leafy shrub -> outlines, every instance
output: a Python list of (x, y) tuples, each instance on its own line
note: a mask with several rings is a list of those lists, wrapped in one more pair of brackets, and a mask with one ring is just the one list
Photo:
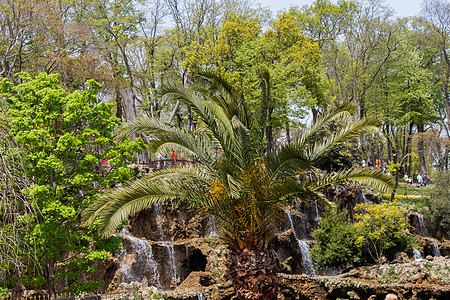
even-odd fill
[(321, 227), (316, 229), (312, 235), (316, 240), (316, 244), (311, 248), (311, 255), (316, 267), (320, 269), (329, 266), (335, 267), (364, 262), (381, 262), (384, 256), (391, 258), (397, 253), (414, 247), (416, 242), (406, 234), (406, 228), (408, 227), (405, 210), (394, 203), (384, 203), (379, 205), (361, 204), (355, 205), (355, 211), (359, 211), (355, 216), (356, 223), (352, 223), (347, 220), (347, 211), (342, 211), (338, 213), (332, 212), (323, 217)]
[(321, 226), (311, 234), (316, 241), (311, 250), (311, 256), (316, 267), (320, 269), (328, 266), (337, 267), (352, 264), (359, 262), (361, 256), (361, 252), (356, 243), (358, 236), (352, 223), (348, 222), (347, 217), (347, 211), (345, 210), (339, 212), (332, 212), (325, 215), (321, 221)]
[(442, 171), (441, 173), (437, 174), (434, 188), (430, 191), (430, 197), (426, 199), (426, 203), (427, 209), (426, 215), (429, 221), (431, 229), (430, 232), (434, 232), (436, 237), (440, 239), (450, 239), (450, 188), (450, 171)]
[(377, 205), (363, 204), (359, 204), (354, 208), (361, 211), (356, 216), (355, 230), (359, 233), (357, 244), (361, 249), (364, 254), (368, 254), (374, 261), (381, 262), (383, 256), (393, 257), (394, 254), (412, 248), (415, 242), (407, 235), (406, 230), (409, 225), (406, 220), (406, 210), (396, 205), (395, 201)]

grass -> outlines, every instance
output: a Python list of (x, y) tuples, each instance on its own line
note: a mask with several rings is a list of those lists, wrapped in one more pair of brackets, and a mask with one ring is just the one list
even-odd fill
[[(411, 208), (416, 211), (425, 211), (426, 207), (425, 199), (430, 196), (430, 191), (433, 189), (434, 185), (428, 185), (427, 187), (423, 186), (421, 187), (407, 184), (399, 182), (398, 186), (396, 190), (396, 194), (399, 197), (395, 199), (399, 205), (407, 208)], [(390, 192), (388, 195), (380, 193), (380, 191), (376, 190), (374, 192), (382, 195), (384, 201), (389, 200)]]

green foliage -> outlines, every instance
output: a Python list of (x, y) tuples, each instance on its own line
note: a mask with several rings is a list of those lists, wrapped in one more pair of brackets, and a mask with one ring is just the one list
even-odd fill
[[(290, 144), (286, 144), (270, 153), (264, 153), (266, 122), (269, 108), (266, 101), (257, 109), (249, 109), (240, 91), (228, 81), (214, 73), (202, 73), (190, 88), (174, 85), (165, 87), (162, 91), (163, 95), (191, 107), (192, 111), (201, 116), (201, 130), (191, 131), (156, 119), (144, 118), (128, 124), (122, 128), (122, 134), (139, 133), (154, 136), (151, 146), (155, 152), (164, 153), (171, 149), (188, 153), (197, 164), (161, 170), (104, 195), (83, 211), (83, 219), (88, 225), (98, 221), (101, 233), (109, 235), (131, 214), (155, 204), (174, 201), (188, 203), (206, 214), (214, 215), (222, 230), (222, 241), (238, 252), (244, 249), (260, 249), (266, 247), (274, 235), (274, 221), (285, 213), (283, 208), (295, 196), (306, 201), (322, 197), (320, 192), (324, 186), (340, 182), (366, 182), (379, 187), (392, 185), (392, 178), (379, 170), (363, 169), (349, 169), (328, 173), (316, 172), (315, 163), (328, 151), (363, 132), (374, 131), (379, 123), (376, 119), (366, 119), (356, 122), (351, 121), (351, 106), (338, 107), (319, 116), (315, 125), (299, 134)], [(342, 125), (335, 132), (328, 131), (329, 126), (337, 122)], [(220, 150), (218, 156), (212, 150), (216, 147)]]
[(359, 204), (355, 206), (355, 210), (359, 210), (355, 218), (357, 222), (351, 223), (346, 217), (346, 211), (342, 211), (338, 213), (332, 212), (324, 216), (321, 222), (321, 226), (312, 233), (317, 242), (311, 249), (311, 254), (315, 265), (319, 268), (330, 266), (338, 267), (356, 263), (367, 262), (381, 262), (383, 257), (391, 258), (397, 253), (403, 251), (412, 249), (415, 245), (416, 241), (407, 235), (406, 230), (408, 226), (405, 217), (405, 210), (392, 202), (390, 203), (376, 204), (372, 205), (366, 204)]
[(328, 103), (324, 93), (324, 81), (322, 77), (323, 71), (320, 66), (321, 54), (317, 44), (313, 40), (302, 33), (299, 23), (292, 12), (279, 13), (270, 24), (270, 28), (262, 31), (263, 21), (260, 17), (239, 14), (230, 12), (222, 26), (217, 41), (210, 40), (201, 45), (194, 43), (187, 54), (186, 64), (193, 69), (209, 69), (223, 71), (232, 71), (232, 80), (240, 85), (246, 96), (249, 103), (255, 104), (261, 102), (262, 95), (260, 85), (261, 74), (268, 71), (271, 79), (270, 86), (271, 107), (269, 119), (269, 125), (276, 129), (281, 129), (292, 119), (303, 118), (308, 108), (324, 108)]
[(344, 210), (340, 212), (333, 211), (325, 215), (321, 220), (321, 226), (316, 229), (312, 234), (312, 236), (316, 241), (316, 242), (311, 249), (311, 256), (317, 268), (322, 269), (328, 266), (337, 267), (354, 264), (359, 262), (361, 258), (361, 248), (358, 247), (356, 243), (358, 236), (353, 224), (348, 221), (347, 215), (347, 211)]
[[(40, 211), (35, 220), (28, 218), (31, 223), (31, 231), (23, 233), (35, 250), (35, 264), (29, 266), (21, 278), (25, 284), (38, 287), (44, 283), (49, 291), (54, 291), (54, 281), (60, 277), (66, 275), (74, 290), (99, 286), (94, 283), (83, 283), (79, 281), (80, 272), (94, 273), (94, 262), (106, 259), (106, 251), (114, 252), (118, 244), (112, 240), (94, 243), (95, 226), (89, 229), (80, 229), (79, 216), (82, 209), (98, 198), (100, 191), (113, 183), (123, 182), (132, 176), (133, 172), (124, 166), (133, 160), (132, 153), (142, 150), (142, 141), (114, 141), (112, 133), (119, 120), (111, 114), (112, 104), (98, 101), (96, 95), (102, 86), (94, 81), (87, 81), (84, 90), (68, 93), (59, 84), (59, 75), (41, 73), (35, 78), (25, 73), (17, 75), (22, 83), (15, 86), (5, 79), (0, 82), (2, 96), (6, 98), (11, 131), (18, 143), (18, 149), (9, 149), (11, 153), (22, 158), (25, 168), (22, 177), (30, 179), (30, 187), (22, 192), (34, 200), (35, 211)], [(101, 167), (102, 161), (106, 158), (111, 167)], [(16, 212), (25, 217), (26, 211)], [(31, 254), (23, 252), (24, 257)]]
[(442, 239), (450, 239), (450, 188), (450, 171), (442, 171), (437, 173), (435, 177), (436, 178), (434, 187), (430, 190), (430, 196), (426, 200), (426, 204), (427, 208), (426, 215), (429, 221), (431, 228), (430, 232), (433, 232), (437, 238)]
[(365, 253), (369, 254), (372, 259), (377, 262), (381, 262), (383, 257), (387, 255), (390, 256), (400, 251), (412, 248), (413, 242), (408, 236), (406, 232), (408, 225), (406, 218), (406, 210), (400, 207), (394, 202), (375, 205), (365, 204), (359, 204), (355, 206), (355, 210), (361, 210), (356, 216), (355, 230), (359, 233), (357, 241), (358, 247), (362, 248)]

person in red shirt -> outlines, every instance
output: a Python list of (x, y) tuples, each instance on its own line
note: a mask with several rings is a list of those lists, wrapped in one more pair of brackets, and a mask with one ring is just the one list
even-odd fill
[(175, 166), (176, 164), (177, 158), (177, 154), (175, 150), (174, 149), (171, 155), (172, 161), (172, 165)]

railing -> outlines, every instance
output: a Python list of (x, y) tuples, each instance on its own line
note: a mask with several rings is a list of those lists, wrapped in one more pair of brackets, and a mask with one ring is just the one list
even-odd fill
[(193, 161), (189, 159), (161, 159), (157, 160), (151, 160), (147, 163), (140, 163), (139, 165), (144, 168), (148, 168), (154, 171), (167, 168), (169, 167), (184, 166), (190, 164), (194, 164), (194, 161)]
[(120, 292), (104, 293), (93, 293), (76, 295), (71, 293), (59, 293), (51, 296), (47, 294), (38, 294), (27, 296), (20, 295), (13, 291), (10, 290), (6, 291), (0, 291), (0, 300), (81, 300), (85, 299), (92, 300), (136, 300), (136, 292), (132, 290), (124, 291)]

